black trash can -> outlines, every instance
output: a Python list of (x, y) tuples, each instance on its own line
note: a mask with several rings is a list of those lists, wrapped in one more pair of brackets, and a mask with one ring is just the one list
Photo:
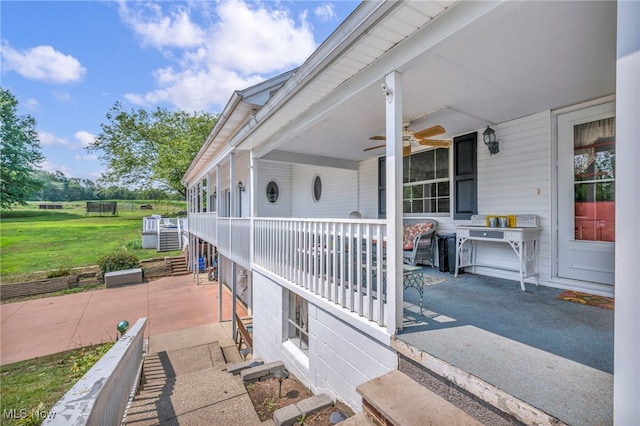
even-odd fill
[[(439, 272), (449, 272), (453, 275), (455, 273), (456, 259), (456, 233), (450, 234), (437, 234), (439, 259)], [(461, 269), (458, 273), (462, 273)]]

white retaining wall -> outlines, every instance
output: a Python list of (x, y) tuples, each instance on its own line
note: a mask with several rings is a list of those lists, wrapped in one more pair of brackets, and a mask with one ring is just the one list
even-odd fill
[(361, 410), (361, 397), (356, 391), (356, 386), (384, 374), (397, 368), (397, 353), (387, 345), (383, 344), (338, 318), (314, 303), (315, 296), (311, 296), (309, 302), (309, 346), (308, 355), (303, 352), (286, 340), (287, 289), (268, 277), (253, 271), (253, 296), (256, 301), (253, 312), (254, 344), (254, 356), (260, 357), (267, 361), (281, 360), (292, 373), (315, 393), (324, 392), (344, 402), (355, 410)]

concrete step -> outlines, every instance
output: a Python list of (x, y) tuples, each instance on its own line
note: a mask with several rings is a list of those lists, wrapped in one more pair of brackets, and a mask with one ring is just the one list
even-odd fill
[(340, 422), (340, 426), (372, 426), (375, 424), (370, 421), (365, 412), (360, 412)]
[(242, 362), (243, 360), (237, 348), (236, 344), (232, 338), (226, 338), (228, 339), (223, 339), (219, 341), (220, 348), (221, 348), (225, 360), (229, 365), (229, 363), (233, 364)]
[(393, 338), (392, 347), (398, 351), (398, 370), (429, 390), (435, 393), (485, 424), (489, 424), (493, 426), (511, 426), (515, 424), (562, 424), (557, 420), (536, 408), (484, 381), (460, 369), (413, 346)]
[(451, 403), (421, 385), (400, 371), (395, 370), (382, 376), (359, 385), (356, 389), (363, 399), (363, 411), (373, 424), (391, 424), (409, 426), (440, 425), (463, 426), (479, 426), (483, 424)]
[(173, 276), (189, 274), (186, 258), (183, 256), (176, 256), (174, 257), (166, 257), (165, 262), (171, 267), (171, 271)]

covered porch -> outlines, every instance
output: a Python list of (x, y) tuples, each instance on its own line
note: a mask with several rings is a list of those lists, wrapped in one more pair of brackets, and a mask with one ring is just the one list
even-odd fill
[(400, 368), (412, 369), (411, 365), (424, 366), (438, 376), (437, 383), (445, 383), (443, 398), (451, 398), (451, 388), (461, 390), (493, 404), (526, 424), (553, 424), (553, 417), (566, 424), (592, 425), (613, 424), (614, 310), (557, 299), (562, 290), (527, 283), (525, 292), (520, 291), (518, 282), (467, 273), (457, 277), (426, 266), (423, 273), (445, 281), (425, 287), (424, 308), (421, 313), (418, 293), (412, 289), (404, 290), (404, 330), (393, 338), (392, 346), (400, 355)]
[[(616, 351), (616, 424), (637, 417), (637, 282), (638, 224), (637, 157), (637, 86), (637, 47), (631, 2), (450, 2), (365, 2), (266, 103), (223, 140), (225, 149), (208, 154), (212, 164), (186, 173), (194, 195), (202, 192), (203, 177), (210, 189), (216, 167), (214, 193), (228, 208), (230, 217), (250, 217), (251, 268), (257, 279), (255, 305), (264, 315), (264, 334), (279, 326), (269, 314), (286, 299), (277, 293), (301, 295), (324, 315), (311, 324), (323, 333), (337, 324), (351, 332), (364, 315), (370, 322), (361, 329), (379, 341), (391, 338), (392, 347), (449, 382), (530, 424), (602, 424), (612, 424), (613, 311), (600, 310), (602, 323), (586, 321), (583, 313), (598, 310), (554, 299), (565, 288), (617, 296)], [(401, 231), (404, 218), (436, 218), (439, 232), (450, 233), (470, 224), (473, 215), (537, 215), (540, 219), (537, 265), (539, 287), (528, 281), (523, 293), (513, 275), (480, 268), (477, 275), (446, 276), (446, 281), (425, 289), (425, 312), (416, 307), (416, 291), (402, 289)], [(594, 163), (580, 151), (597, 147), (575, 140), (574, 126), (611, 121), (615, 117), (617, 163), (615, 183), (616, 241), (584, 241), (577, 195), (583, 173), (574, 173), (581, 158)], [(327, 241), (352, 241), (350, 211), (361, 212), (362, 220), (384, 228), (387, 245), (388, 291), (381, 298), (363, 290), (363, 277), (372, 276), (373, 260), (361, 243), (338, 250)], [(487, 243), (480, 262), (511, 267), (512, 249)], [(318, 351), (299, 363), (313, 378), (331, 357)], [(280, 353), (273, 335), (256, 344), (264, 353)], [(437, 141), (413, 137), (439, 127)], [(483, 141), (483, 132), (493, 130), (497, 146)], [(232, 157), (223, 171), (215, 155)], [(341, 223), (342, 228), (314, 225), (322, 221)], [(636, 60), (625, 67), (624, 49)], [(346, 343), (336, 338), (330, 341), (337, 348)], [(604, 338), (593, 336), (591, 328), (599, 329)], [(365, 364), (356, 359), (352, 372)], [(387, 348), (377, 348), (386, 361)], [(581, 243), (589, 250), (573, 250)], [(337, 383), (345, 374), (334, 374)]]

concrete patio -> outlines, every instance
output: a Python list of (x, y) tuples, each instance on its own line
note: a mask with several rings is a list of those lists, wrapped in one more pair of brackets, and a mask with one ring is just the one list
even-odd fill
[(420, 313), (418, 292), (411, 289), (405, 290), (404, 331), (398, 335), (393, 346), (411, 361), (436, 365), (443, 362), (452, 382), (471, 389), (484, 388), (485, 396), (498, 400), (506, 394), (514, 397), (514, 405), (520, 405), (524, 410), (537, 409), (571, 425), (604, 425), (613, 423), (613, 361), (614, 311), (555, 299), (562, 290), (528, 284), (524, 293), (517, 282), (465, 273), (457, 277), (426, 266), (423, 273), (446, 279), (442, 283), (426, 286), (424, 293), (424, 311)]
[[(184, 275), (161, 278), (141, 284), (54, 297), (43, 298), (1, 305), (0, 365), (6, 364), (98, 343), (115, 340), (116, 334), (116, 324), (123, 319), (132, 324), (139, 318), (146, 317), (149, 321), (144, 335), (148, 337), (216, 322), (218, 318), (218, 287), (216, 283), (200, 279), (201, 285), (196, 285), (191, 275)], [(226, 289), (223, 298), (223, 320), (231, 321), (231, 293)]]

